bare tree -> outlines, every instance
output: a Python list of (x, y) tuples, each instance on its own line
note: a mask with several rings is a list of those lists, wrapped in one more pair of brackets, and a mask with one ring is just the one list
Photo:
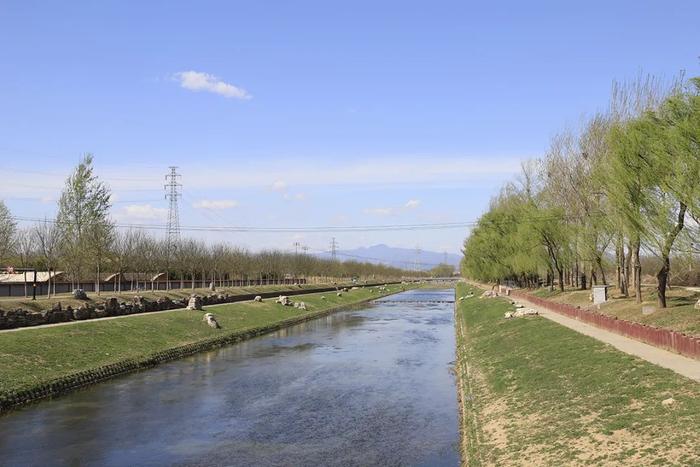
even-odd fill
[(39, 253), (44, 259), (49, 276), (47, 282), (48, 289), (47, 294), (50, 298), (52, 294), (52, 283), (54, 288), (53, 292), (55, 295), (55, 270), (59, 255), (61, 234), (59, 229), (55, 223), (46, 220), (35, 225), (33, 232), (33, 236), (37, 244), (37, 248)]

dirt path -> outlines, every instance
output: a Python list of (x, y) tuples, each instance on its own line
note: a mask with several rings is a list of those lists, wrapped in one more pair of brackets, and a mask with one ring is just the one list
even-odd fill
[(517, 301), (526, 303), (544, 317), (564, 326), (608, 344), (628, 354), (636, 356), (656, 365), (669, 369), (681, 375), (700, 383), (700, 361), (683, 356), (633, 339), (605, 330), (557, 313), (537, 305), (523, 298), (518, 297)]

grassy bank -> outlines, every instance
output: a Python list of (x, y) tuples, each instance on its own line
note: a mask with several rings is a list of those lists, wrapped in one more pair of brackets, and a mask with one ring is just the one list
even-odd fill
[[(13, 332), (0, 333), (0, 398), (20, 392), (30, 391), (29, 398), (44, 397), (45, 389), (32, 396), (34, 389), (43, 388), (52, 382), (60, 381), (60, 389), (66, 384), (71, 388), (75, 386), (72, 382), (71, 375), (83, 374), (90, 379), (105, 367), (116, 366), (111, 372), (150, 364), (153, 355), (167, 359), (169, 351), (193, 344), (211, 342), (211, 348), (226, 342), (225, 336), (238, 336), (255, 335), (274, 325), (317, 315), (330, 310), (366, 301), (386, 294), (401, 291), (402, 286), (390, 286), (387, 292), (380, 293), (377, 288), (352, 290), (339, 297), (334, 293), (312, 294), (293, 297), (293, 301), (305, 301), (308, 311), (275, 304), (272, 298), (261, 303), (243, 302), (206, 307), (204, 311), (176, 310), (162, 313), (134, 315), (113, 319), (79, 322), (68, 325), (43, 328), (28, 328)], [(222, 329), (212, 329), (201, 320), (205, 311), (214, 313)], [(189, 346), (184, 351), (192, 353)]]
[[(611, 347), (540, 317), (505, 320), (502, 315), (512, 307), (506, 300), (470, 298), (458, 303), (457, 312), (459, 375), (462, 400), (465, 461), (467, 465), (622, 465), (697, 465), (700, 461), (700, 385), (674, 373), (618, 351)], [(456, 294), (463, 297), (471, 287), (460, 283)], [(670, 406), (661, 405), (669, 397), (676, 401)]]
[[(667, 291), (667, 309), (657, 308), (657, 295), (654, 287), (642, 287), (642, 293), (643, 303), (637, 304), (633, 298), (623, 298), (614, 288), (610, 289), (610, 300), (599, 308), (593, 306), (590, 300), (590, 290), (583, 290), (567, 289), (563, 292), (557, 291), (550, 291), (544, 288), (533, 291), (533, 295), (555, 301), (593, 309), (598, 312), (618, 318), (685, 333), (691, 335), (700, 336), (700, 312), (693, 307), (700, 297), (700, 293), (675, 286)], [(642, 314), (642, 307), (653, 308), (653, 312), (649, 314)]]

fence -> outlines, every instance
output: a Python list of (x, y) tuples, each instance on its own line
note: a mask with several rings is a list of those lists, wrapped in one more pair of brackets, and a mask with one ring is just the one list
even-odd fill
[(609, 331), (641, 341), (648, 344), (674, 351), (685, 356), (696, 359), (700, 359), (700, 338), (687, 335), (683, 333), (620, 319), (592, 311), (575, 307), (569, 304), (559, 303), (533, 296), (524, 292), (512, 290), (510, 295), (522, 298), (550, 310)]

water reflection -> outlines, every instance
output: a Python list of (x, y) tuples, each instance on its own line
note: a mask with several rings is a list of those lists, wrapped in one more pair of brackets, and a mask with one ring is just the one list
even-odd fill
[[(241, 343), (160, 366), (144, 372), (126, 376), (53, 401), (41, 403), (0, 418), (0, 463), (4, 465), (447, 465), (458, 465), (458, 436), (456, 391), (449, 368), (455, 354), (451, 304), (380, 303), (366, 308), (338, 313)], [(420, 295), (451, 300), (452, 290), (424, 292), (406, 292), (395, 297), (415, 301)]]

